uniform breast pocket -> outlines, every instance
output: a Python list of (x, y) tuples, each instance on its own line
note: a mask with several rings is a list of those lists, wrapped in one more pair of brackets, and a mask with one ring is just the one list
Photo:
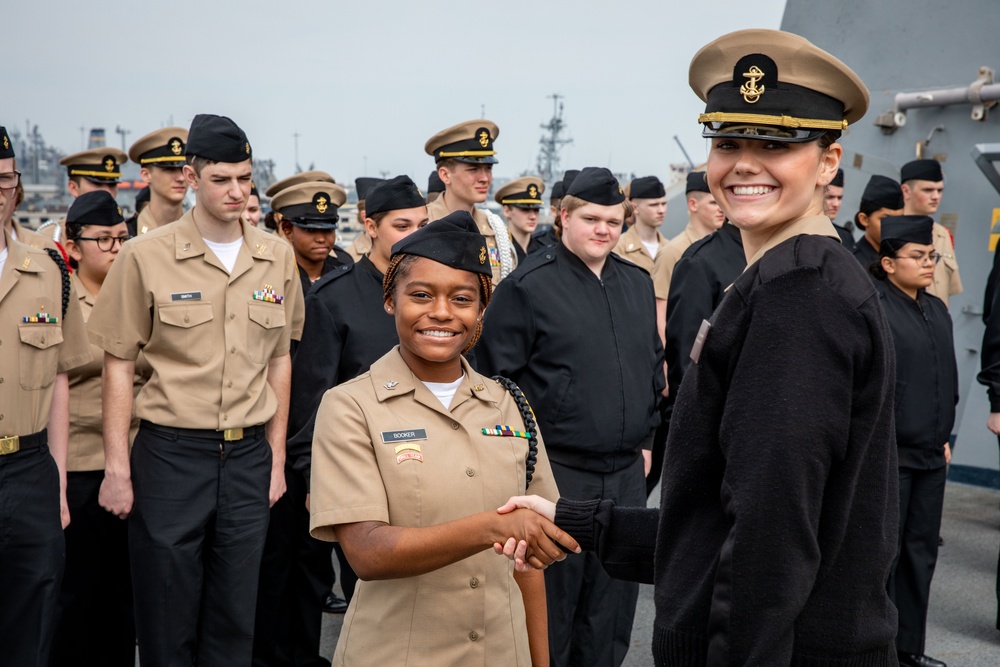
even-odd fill
[(158, 319), (164, 326), (159, 337), (159, 346), (172, 359), (197, 363), (201, 363), (209, 359), (216, 347), (211, 339), (211, 328), (209, 324), (214, 318), (212, 303), (200, 302), (181, 303), (159, 304), (158, 309)]
[(286, 322), (284, 306), (254, 301), (249, 303), (248, 353), (252, 361), (263, 364), (269, 361), (281, 335)]
[(49, 386), (53, 383), (57, 370), (59, 344), (63, 343), (62, 325), (55, 323), (23, 323), (18, 326), (21, 343), (19, 354), (19, 371), (21, 387), (25, 390), (38, 390)]

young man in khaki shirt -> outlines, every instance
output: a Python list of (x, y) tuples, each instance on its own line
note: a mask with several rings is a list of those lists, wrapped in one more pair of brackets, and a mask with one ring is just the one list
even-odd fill
[[(258, 574), (270, 507), (285, 491), (284, 460), (290, 374), (289, 340), (300, 337), (303, 321), (301, 285), (290, 246), (240, 220), (251, 186), (253, 153), (244, 133), (227, 117), (197, 115), (189, 133), (185, 175), (196, 196), (196, 206), (176, 222), (133, 240), (122, 249), (102, 288), (88, 324), (91, 341), (105, 350), (103, 403), (106, 470), (100, 496), (102, 506), (129, 522), (139, 653), (143, 667), (183, 664), (250, 664)], [(135, 402), (141, 424), (129, 459), (128, 443), (134, 360), (141, 349), (154, 372)]]
[[(64, 266), (57, 266), (47, 251), (32, 248), (14, 240), (7, 228), (0, 229), (0, 407), (0, 524), (3, 534), (0, 540), (0, 660), (5, 664), (33, 667), (48, 667), (55, 626), (58, 594), (64, 566), (64, 530), (70, 519), (65, 496), (69, 420), (68, 371), (88, 362), (91, 357), (81, 312)], [(0, 219), (6, 219), (13, 207), (19, 180), (13, 147), (5, 129), (0, 126)]]
[(169, 127), (156, 130), (140, 138), (130, 147), (129, 158), (140, 165), (140, 176), (148, 184), (150, 197), (149, 205), (140, 212), (136, 224), (136, 235), (141, 235), (177, 220), (184, 214), (183, 202), (187, 192), (187, 183), (182, 169), (185, 164), (185, 147), (188, 136), (187, 129), (179, 127)]
[(660, 233), (659, 228), (662, 224), (667, 210), (667, 201), (665, 189), (662, 182), (655, 175), (635, 179), (630, 185), (628, 191), (629, 200), (633, 208), (635, 221), (620, 238), (613, 251), (617, 255), (637, 265), (648, 273), (652, 272), (655, 259), (667, 243), (667, 239)]
[[(944, 186), (941, 164), (937, 160), (929, 159), (910, 161), (902, 167), (900, 180), (904, 203), (903, 215), (923, 215), (932, 216), (936, 214), (941, 202)], [(935, 267), (933, 283), (926, 289), (927, 293), (940, 298), (948, 307), (950, 296), (960, 294), (963, 290), (953, 242), (949, 230), (936, 221), (933, 227), (933, 244), (937, 253), (941, 255), (941, 259)]]

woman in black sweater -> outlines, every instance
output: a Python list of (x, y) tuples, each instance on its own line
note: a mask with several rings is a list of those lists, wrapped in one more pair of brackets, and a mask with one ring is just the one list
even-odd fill
[[(508, 505), (532, 506), (551, 516), (586, 548), (595, 549), (612, 575), (655, 583), (656, 613), (652, 651), (657, 665), (896, 665), (896, 612), (884, 588), (896, 548), (898, 497), (891, 400), (895, 371), (889, 328), (870, 278), (842, 244), (830, 220), (821, 214), (824, 187), (835, 177), (842, 153), (839, 130), (863, 117), (868, 105), (867, 88), (848, 67), (799, 36), (772, 30), (746, 30), (726, 35), (703, 48), (691, 62), (689, 83), (707, 106), (700, 119), (711, 142), (706, 176), (712, 193), (741, 234), (748, 265), (699, 334), (675, 404), (663, 470), (660, 510), (618, 508), (608, 501), (559, 502), (558, 510), (535, 499), (513, 499)], [(508, 555), (528, 557), (517, 566), (544, 566), (551, 554), (529, 553), (509, 540), (503, 548)]]
[(947, 470), (950, 453), (949, 439), (954, 425), (958, 395), (958, 379), (951, 318), (943, 301), (924, 291), (933, 281), (935, 264), (940, 258), (933, 248), (932, 217), (909, 215), (884, 218), (878, 262), (871, 269), (893, 337), (896, 357), (895, 418), (899, 465), (900, 518), (898, 551), (888, 583), (888, 591), (899, 612), (899, 628), (896, 641), (901, 666), (944, 667), (944, 663), (924, 655), (926, 622), (931, 580), (935, 568)]

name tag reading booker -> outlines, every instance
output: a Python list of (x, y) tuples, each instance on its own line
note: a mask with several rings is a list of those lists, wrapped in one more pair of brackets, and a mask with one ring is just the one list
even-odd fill
[(427, 439), (426, 429), (408, 429), (410, 430), (390, 431), (384, 431), (380, 433), (384, 444), (393, 445), (396, 458), (397, 465), (409, 460), (423, 461), (421, 447), (417, 442)]

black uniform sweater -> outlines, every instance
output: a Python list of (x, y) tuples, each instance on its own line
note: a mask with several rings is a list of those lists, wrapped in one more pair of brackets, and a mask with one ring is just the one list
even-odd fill
[(774, 247), (738, 278), (715, 313), (698, 363), (688, 369), (677, 397), (665, 458), (660, 510), (616, 508), (609, 501), (559, 502), (556, 523), (597, 553), (614, 576), (655, 582), (656, 613), (652, 651), (657, 665), (762, 665), (885, 666), (898, 664), (893, 641), (898, 619), (884, 587), (895, 552), (898, 520), (897, 462), (893, 428), (894, 353), (889, 328), (870, 279), (847, 250), (833, 239), (800, 234)]

